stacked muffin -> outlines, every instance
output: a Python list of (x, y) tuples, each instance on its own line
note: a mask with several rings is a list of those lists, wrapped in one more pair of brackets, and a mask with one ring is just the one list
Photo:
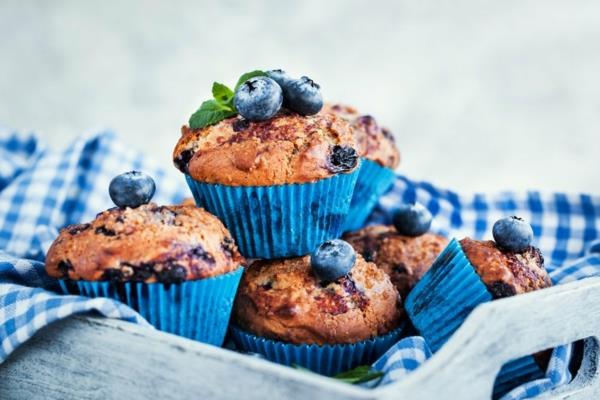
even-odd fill
[[(405, 304), (407, 314), (413, 324), (434, 352), (438, 350), (462, 324), (474, 308), (486, 302), (550, 287), (552, 283), (544, 266), (544, 260), (539, 249), (532, 246), (533, 234), (531, 226), (518, 217), (507, 217), (496, 222), (493, 228), (494, 241), (483, 241), (466, 238), (459, 241), (453, 239), (435, 261), (429, 270), (414, 287), (407, 297)], [(542, 377), (547, 365), (542, 363), (543, 357), (526, 356), (507, 363), (499, 373), (494, 389), (494, 399), (521, 383)]]
[[(401, 301), (389, 277), (372, 262), (366, 261), (347, 244), (336, 240), (342, 233), (359, 173), (363, 152), (357, 143), (356, 130), (346, 116), (324, 109), (319, 86), (308, 78), (293, 79), (280, 69), (243, 78), (227, 99), (215, 97), (214, 102), (233, 105), (235, 112), (208, 124), (201, 108), (182, 129), (182, 135), (173, 152), (174, 165), (185, 175), (197, 204), (218, 216), (232, 233), (244, 256), (258, 260), (249, 265), (241, 283), (235, 306), (233, 336), (238, 346), (245, 350), (261, 353), (271, 360), (287, 364), (296, 363), (321, 373), (330, 375), (372, 361), (398, 339), (400, 331)], [(330, 263), (323, 267), (317, 260), (329, 249)]]

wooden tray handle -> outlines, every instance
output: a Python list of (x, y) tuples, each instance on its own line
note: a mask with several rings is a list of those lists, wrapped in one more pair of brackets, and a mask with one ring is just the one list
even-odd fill
[(426, 363), (402, 381), (376, 391), (381, 399), (425, 399), (432, 398), (481, 399), (490, 398), (495, 377), (503, 364), (510, 360), (580, 339), (586, 339), (584, 360), (579, 373), (572, 382), (547, 394), (545, 398), (591, 399), (600, 397), (600, 381), (597, 368), (599, 359), (598, 340), (600, 333), (600, 278), (591, 278), (535, 292), (487, 303), (476, 308), (451, 339)]

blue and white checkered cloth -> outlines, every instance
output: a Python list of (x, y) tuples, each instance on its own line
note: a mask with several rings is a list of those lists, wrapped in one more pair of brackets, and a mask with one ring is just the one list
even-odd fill
[[(139, 169), (151, 174), (157, 182), (156, 202), (166, 204), (178, 202), (189, 193), (182, 176), (173, 169), (166, 171), (123, 144), (110, 131), (83, 136), (64, 151), (53, 151), (46, 148), (35, 135), (0, 130), (0, 363), (40, 328), (54, 321), (75, 314), (94, 310), (105, 316), (143, 324), (147, 324), (138, 314), (123, 304), (107, 299), (93, 299), (55, 294), (56, 282), (45, 275), (43, 263), (44, 254), (60, 227), (93, 219), (97, 212), (112, 206), (107, 190), (111, 177), (128, 170)], [(547, 260), (547, 266), (555, 283), (561, 283), (600, 274), (600, 254), (591, 254), (600, 248), (592, 245), (593, 240), (600, 237), (600, 198), (587, 195), (543, 194), (538, 192), (461, 196), (426, 183), (399, 177), (393, 189), (382, 199), (370, 223), (388, 223), (392, 210), (403, 202), (418, 201), (426, 205), (435, 216), (433, 229), (450, 236), (482, 238), (491, 231), (491, 226), (498, 217), (515, 214), (524, 217), (532, 223), (538, 243)], [(378, 385), (397, 381), (427, 360), (432, 354), (421, 337), (410, 337), (400, 341), (372, 366), (385, 374)], [(520, 399), (534, 396), (571, 380), (568, 368), (571, 346), (562, 346), (555, 349), (545, 378), (517, 387), (503, 398)]]

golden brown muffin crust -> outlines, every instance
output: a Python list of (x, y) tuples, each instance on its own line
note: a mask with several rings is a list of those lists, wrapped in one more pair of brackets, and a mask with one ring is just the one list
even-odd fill
[(207, 278), (230, 272), (240, 267), (244, 262), (229, 232), (216, 217), (202, 209), (194, 206), (161, 206), (152, 203), (135, 208), (113, 208), (98, 214), (95, 220), (89, 223), (68, 226), (61, 231), (49, 250), (46, 259), (46, 271), (52, 277), (64, 279), (96, 281), (100, 280), (123, 281), (162, 282), (166, 283)]
[(380, 126), (372, 116), (368, 115), (360, 115), (356, 109), (350, 106), (339, 104), (327, 104), (324, 108), (324, 112), (331, 112), (349, 121), (357, 144), (360, 155), (379, 164), (384, 167), (394, 169), (400, 164), (400, 154), (395, 142), (393, 135), (388, 129)]
[(459, 241), (463, 251), (474, 268), (495, 299), (528, 292), (552, 286), (550, 278), (544, 266), (544, 260), (539, 249), (531, 246), (521, 253), (515, 253), (499, 249), (494, 241), (480, 241), (466, 238)]
[(372, 263), (367, 262), (358, 254), (357, 260), (350, 274), (333, 282), (320, 282), (313, 274), (310, 265), (310, 256), (281, 260), (263, 260), (254, 262), (246, 271), (239, 288), (234, 309), (234, 319), (240, 327), (259, 336), (296, 344), (320, 344), (353, 343), (387, 333), (398, 326), (400, 317), (398, 293), (386, 275)]
[(372, 261), (380, 268), (387, 273), (403, 298), (405, 298), (414, 286), (429, 269), (434, 261), (449, 242), (445, 237), (432, 233), (427, 233), (417, 237), (401, 236), (393, 226), (376, 225), (367, 227), (357, 231), (345, 234), (343, 239), (350, 243), (356, 251), (362, 255), (367, 261)]
[(214, 125), (194, 130), (186, 126), (182, 126), (182, 135), (173, 152), (173, 159), (176, 167), (196, 180), (203, 182), (240, 186), (261, 186), (283, 184), (312, 182), (339, 174), (352, 172), (358, 164), (358, 155), (353, 135), (349, 125), (345, 120), (332, 114), (319, 114), (311, 116), (302, 116), (284, 110), (270, 120), (250, 122), (239, 116), (226, 119)]

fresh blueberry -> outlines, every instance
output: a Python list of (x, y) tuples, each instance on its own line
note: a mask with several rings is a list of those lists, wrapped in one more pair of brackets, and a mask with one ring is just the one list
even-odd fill
[(321, 244), (311, 256), (311, 266), (315, 274), (320, 280), (330, 282), (348, 274), (353, 267), (356, 259), (356, 255), (354, 250), (350, 244), (340, 239), (334, 239)]
[(414, 237), (419, 236), (425, 233), (430, 229), (432, 221), (432, 213), (420, 203), (416, 203), (414, 204), (403, 204), (396, 212), (393, 218), (394, 225), (399, 234)]
[(284, 92), (286, 107), (302, 115), (313, 115), (319, 112), (323, 106), (323, 101), (319, 85), (309, 78), (304, 76), (299, 79), (293, 80), (286, 85)]
[(234, 105), (239, 114), (249, 120), (254, 121), (265, 120), (271, 118), (280, 110), (283, 100), (283, 93), (281, 88), (276, 81), (268, 77), (263, 76), (259, 76), (248, 79), (236, 89), (234, 97)]
[(130, 207), (134, 208), (147, 203), (151, 200), (155, 192), (155, 184), (153, 179), (148, 175), (139, 171), (131, 171), (119, 175), (112, 179), (109, 186), (109, 194), (113, 202), (119, 207)]
[(495, 222), (492, 231), (494, 239), (499, 247), (512, 252), (521, 252), (525, 250), (530, 246), (533, 239), (533, 231), (531, 225), (520, 218), (515, 216), (503, 218)]
[(270, 78), (277, 82), (285, 93), (285, 89), (288, 85), (293, 80), (286, 72), (281, 69), (276, 69), (274, 70), (266, 71), (266, 75)]

